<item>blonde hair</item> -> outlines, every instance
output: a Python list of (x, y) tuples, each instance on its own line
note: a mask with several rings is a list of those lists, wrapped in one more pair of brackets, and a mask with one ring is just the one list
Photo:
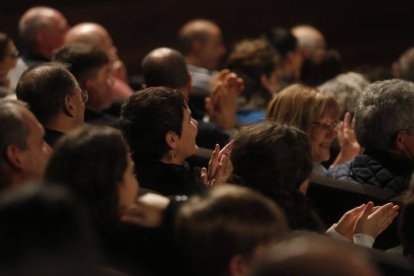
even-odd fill
[(275, 121), (279, 123), (291, 125), (297, 127), (308, 134), (311, 129), (312, 122), (316, 120), (320, 119), (326, 115), (330, 115), (336, 119), (339, 115), (339, 108), (338, 104), (333, 96), (321, 93), (317, 89), (299, 84), (294, 84), (287, 87), (275, 96), (269, 104), (266, 117), (269, 120)]

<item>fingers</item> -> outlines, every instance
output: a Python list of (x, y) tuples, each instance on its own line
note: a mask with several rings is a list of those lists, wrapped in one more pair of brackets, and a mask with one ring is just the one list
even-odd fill
[(205, 185), (208, 185), (208, 172), (206, 168), (204, 166), (202, 169), (201, 167), (200, 176), (200, 177), (202, 181)]
[(351, 117), (351, 116), (350, 112), (346, 112), (344, 118), (344, 126), (347, 128), (352, 128)]

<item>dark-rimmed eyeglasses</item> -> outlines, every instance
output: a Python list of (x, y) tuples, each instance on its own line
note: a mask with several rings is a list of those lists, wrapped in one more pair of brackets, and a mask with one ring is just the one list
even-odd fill
[(319, 128), (327, 131), (336, 130), (336, 129), (338, 125), (339, 121), (335, 121), (329, 124), (318, 122), (312, 122), (312, 125)]

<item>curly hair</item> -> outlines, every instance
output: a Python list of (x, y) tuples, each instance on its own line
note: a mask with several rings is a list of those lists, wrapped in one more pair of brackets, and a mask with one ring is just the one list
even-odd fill
[(278, 124), (270, 121), (256, 125), (243, 128), (237, 136), (236, 136), (231, 154), (231, 159), (234, 169), (229, 181), (238, 184), (251, 188), (273, 199), (286, 213), (289, 225), (293, 229), (306, 229), (318, 231), (322, 230), (322, 224), (317, 216), (313, 212), (308, 204), (304, 194), (299, 191), (300, 186), (309, 178), (312, 170), (312, 161), (310, 151), (311, 146), (307, 135), (297, 128)]
[(187, 107), (184, 96), (177, 90), (165, 87), (150, 87), (137, 92), (129, 98), (122, 106), (120, 125), (132, 151), (134, 161), (138, 163), (141, 162), (159, 160), (169, 152), (170, 148), (165, 139), (166, 135), (169, 131), (175, 132), (179, 136), (181, 136), (184, 113), (183, 109)]

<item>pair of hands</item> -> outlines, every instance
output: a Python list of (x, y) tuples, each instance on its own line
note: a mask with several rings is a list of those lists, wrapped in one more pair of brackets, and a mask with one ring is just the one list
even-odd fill
[(243, 90), (244, 88), (244, 81), (234, 73), (227, 69), (223, 69), (217, 76), (212, 79), (211, 85), (211, 96), (205, 99), (205, 107), (210, 120), (214, 122), (223, 130), (228, 130), (234, 128), (236, 125), (237, 99)]
[(233, 145), (234, 139), (220, 150), (220, 146), (217, 144), (212, 154), (207, 168), (203, 167), (201, 170), (201, 178), (205, 185), (209, 187), (219, 184), (225, 183), (227, 179), (230, 175), (233, 169), (233, 167), (230, 159), (230, 155)]
[(362, 153), (362, 150), (358, 142), (357, 142), (354, 130), (355, 119), (352, 119), (350, 112), (345, 112), (344, 120), (339, 123), (337, 130), (337, 135), (338, 143), (340, 147), (340, 151), (336, 159), (330, 167), (334, 167), (347, 161), (352, 160), (358, 155)]
[(399, 206), (392, 203), (388, 203), (381, 206), (374, 206), (374, 202), (370, 202), (354, 208), (345, 213), (338, 222), (335, 227), (335, 231), (352, 241), (354, 234), (367, 234), (375, 238), (387, 228), (398, 214)]

